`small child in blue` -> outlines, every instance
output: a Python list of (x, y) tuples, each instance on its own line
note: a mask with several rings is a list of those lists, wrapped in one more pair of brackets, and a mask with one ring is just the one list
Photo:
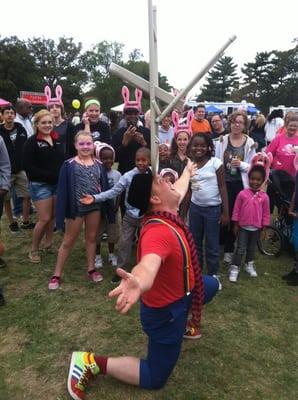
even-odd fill
[[(117, 257), (114, 253), (115, 244), (119, 241), (120, 225), (120, 221), (119, 202), (117, 198), (114, 202), (115, 212), (115, 222), (111, 223), (104, 212), (102, 212), (99, 233), (97, 241), (96, 255), (94, 264), (95, 268), (103, 268), (103, 260), (101, 254), (101, 243), (102, 235), (106, 232), (108, 236), (107, 238), (109, 255), (108, 253), (108, 261), (113, 267), (117, 267)], [(112, 189), (116, 183), (121, 179), (121, 173), (115, 169), (112, 168), (114, 163), (115, 157), (115, 152), (112, 146), (102, 142), (95, 142), (95, 152), (96, 156), (102, 163), (106, 171), (108, 180), (108, 189)]]
[(289, 215), (293, 217), (292, 232), (292, 236), (291, 240), (294, 247), (294, 264), (293, 268), (290, 273), (283, 276), (283, 279), (286, 280), (288, 285), (293, 286), (298, 286), (298, 173), (296, 173), (295, 184), (295, 189), (292, 198), (289, 210)]
[[(135, 161), (136, 167), (122, 175), (119, 180), (113, 188), (103, 193), (97, 194), (85, 194), (81, 199), (81, 203), (87, 205), (94, 203), (106, 201), (106, 200), (115, 198), (120, 195), (124, 191), (126, 191), (125, 198), (125, 202), (126, 210), (123, 218), (120, 239), (118, 246), (118, 253), (117, 268), (124, 268), (130, 261), (131, 248), (138, 228), (139, 228), (143, 215), (140, 216), (140, 210), (130, 205), (127, 200), (131, 183), (135, 174), (149, 173), (150, 155), (150, 151), (147, 147), (142, 147), (136, 151)], [(118, 283), (121, 279), (116, 273), (112, 279), (112, 283)]]

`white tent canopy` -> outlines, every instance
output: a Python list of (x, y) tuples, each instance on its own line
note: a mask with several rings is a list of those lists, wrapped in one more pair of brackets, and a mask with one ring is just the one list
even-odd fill
[(111, 110), (113, 111), (122, 113), (123, 112), (124, 104), (123, 102), (122, 104), (112, 107)]

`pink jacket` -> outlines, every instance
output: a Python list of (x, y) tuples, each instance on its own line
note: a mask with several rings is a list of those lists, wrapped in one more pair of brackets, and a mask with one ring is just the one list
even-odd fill
[(240, 227), (247, 226), (253, 226), (259, 229), (270, 224), (270, 213), (269, 198), (266, 193), (261, 191), (255, 192), (248, 188), (241, 191), (238, 195), (235, 202), (232, 217), (232, 221), (238, 221)]

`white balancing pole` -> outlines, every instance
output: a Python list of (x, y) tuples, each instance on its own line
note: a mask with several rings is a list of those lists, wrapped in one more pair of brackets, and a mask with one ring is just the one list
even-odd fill
[(150, 116), (151, 124), (150, 128), (151, 146), (151, 162), (152, 172), (155, 177), (158, 171), (158, 125), (156, 108), (155, 104), (156, 98), (155, 88), (158, 87), (158, 77), (157, 54), (157, 38), (156, 15), (156, 7), (152, 5), (152, 0), (148, 0), (148, 9), (149, 31), (149, 73), (150, 89), (149, 93), (150, 97)]

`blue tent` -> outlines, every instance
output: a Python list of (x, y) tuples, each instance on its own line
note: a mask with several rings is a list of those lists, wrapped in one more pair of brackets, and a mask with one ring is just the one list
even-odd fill
[(253, 114), (255, 114), (259, 112), (260, 110), (259, 111), (256, 107), (252, 106), (248, 106), (247, 108), (247, 112)]
[(206, 112), (211, 113), (220, 113), (224, 112), (222, 110), (218, 108), (213, 105), (208, 106), (206, 108)]

